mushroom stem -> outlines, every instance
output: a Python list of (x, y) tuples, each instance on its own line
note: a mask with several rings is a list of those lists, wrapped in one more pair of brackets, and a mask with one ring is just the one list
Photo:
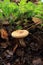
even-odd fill
[(19, 42), (21, 46), (26, 47), (26, 45), (23, 39), (19, 39)]
[(11, 33), (13, 34), (10, 35), (13, 35), (11, 36), (17, 39), (17, 44), (19, 42), (20, 45), (24, 47), (26, 47), (26, 45), (23, 39), (27, 36), (28, 36), (29, 32), (26, 30), (17, 30)]

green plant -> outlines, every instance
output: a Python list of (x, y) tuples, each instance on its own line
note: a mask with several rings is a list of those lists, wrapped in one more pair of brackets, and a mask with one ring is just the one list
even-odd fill
[[(1, 2), (0, 3), (0, 11), (1, 9), (0, 14), (0, 18), (10, 20), (9, 22), (13, 21), (13, 18), (14, 20), (17, 16), (18, 18), (18, 13), (19, 13), (17, 4), (13, 3), (9, 1), (10, 2), (5, 2), (6, 1), (4, 0), (4, 2)], [(1, 13), (1, 11), (2, 11), (2, 12)]]
[(4, 2), (10, 2), (10, 0), (4, 0)]
[(41, 2), (39, 2), (34, 11), (35, 15), (35, 17), (37, 17), (43, 19), (43, 3)]
[(18, 2), (18, 6), (16, 3), (10, 2), (10, 0), (4, 0), (2, 3), (0, 0), (0, 19), (5, 20), (7, 19), (9, 22), (9, 23), (13, 24), (15, 21), (19, 20), (23, 21), (23, 20), (28, 18), (37, 17), (43, 19), (43, 3), (41, 2), (37, 3), (39, 4), (37, 5), (31, 2), (27, 2), (29, 3), (25, 2), (28, 0), (21, 0), (19, 4)]

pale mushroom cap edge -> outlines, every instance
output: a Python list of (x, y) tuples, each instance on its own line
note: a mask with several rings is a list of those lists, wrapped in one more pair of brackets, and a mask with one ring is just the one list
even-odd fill
[(26, 38), (24, 37), (28, 36), (29, 32), (26, 30), (15, 30), (17, 31), (13, 31), (11, 34), (12, 37), (17, 38)]

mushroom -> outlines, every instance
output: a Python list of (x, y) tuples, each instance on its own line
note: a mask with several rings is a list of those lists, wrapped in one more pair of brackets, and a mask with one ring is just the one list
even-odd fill
[(17, 31), (13, 31), (11, 35), (12, 37), (16, 38), (17, 41), (19, 41), (19, 44), (24, 47), (26, 47), (26, 45), (23, 39), (24, 38), (27, 36), (28, 36), (29, 32), (26, 30), (15, 30)]

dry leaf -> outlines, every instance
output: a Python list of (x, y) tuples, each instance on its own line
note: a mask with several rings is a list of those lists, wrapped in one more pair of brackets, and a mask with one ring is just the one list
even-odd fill
[(1, 38), (6, 39), (8, 39), (8, 34), (6, 30), (5, 29), (1, 29), (0, 33), (1, 31)]

